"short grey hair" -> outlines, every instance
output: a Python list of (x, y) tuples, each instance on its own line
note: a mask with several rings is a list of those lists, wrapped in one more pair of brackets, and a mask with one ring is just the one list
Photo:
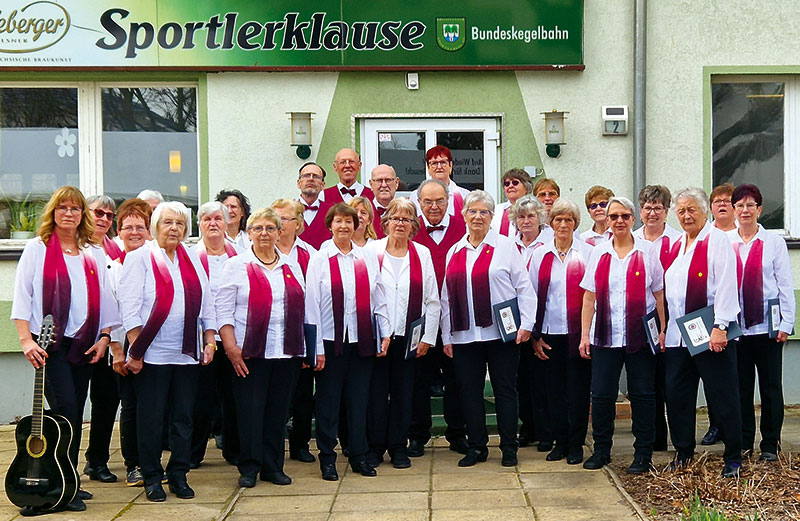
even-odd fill
[(578, 228), (580, 224), (580, 211), (578, 205), (563, 198), (560, 198), (555, 201), (548, 216), (548, 223), (552, 228), (552, 223), (555, 217), (565, 214), (570, 214), (575, 221), (574, 229)]
[(447, 196), (449, 197), (449, 190), (448, 186), (441, 181), (437, 179), (433, 178), (428, 178), (421, 183), (417, 189), (417, 195), (419, 199), (421, 192), (424, 187), (430, 184), (436, 184), (440, 186), (444, 189)]
[(605, 210), (605, 214), (608, 215), (609, 208), (614, 202), (623, 206), (635, 216), (636, 214), (634, 205), (631, 200), (625, 197), (620, 196), (616, 196), (609, 199)]
[(486, 191), (477, 189), (470, 192), (464, 199), (462, 211), (462, 215), (466, 216), (467, 211), (471, 205), (482, 201), (488, 208), (491, 213), (494, 214), (495, 204), (493, 197)]
[(534, 195), (526, 195), (517, 199), (516, 203), (509, 208), (508, 219), (516, 226), (515, 220), (519, 215), (528, 214), (535, 214), (539, 222), (539, 229), (541, 230), (546, 224), (546, 210), (543, 204)]
[(86, 202), (88, 207), (92, 205), (92, 204), (97, 203), (97, 207), (100, 208), (106, 207), (116, 211), (116, 204), (114, 200), (109, 196), (103, 194), (101, 195), (94, 195), (87, 197)]
[(220, 202), (216, 201), (209, 201), (200, 206), (197, 213), (197, 223), (199, 224), (202, 218), (206, 215), (215, 213), (221, 211), (223, 215), (225, 223), (228, 224), (230, 221), (230, 216), (229, 211), (225, 205)]
[(687, 199), (693, 199), (697, 202), (704, 214), (708, 215), (709, 209), (709, 199), (707, 194), (701, 188), (693, 187), (686, 187), (677, 191), (674, 196), (672, 206), (672, 210), (675, 211), (680, 200)]
[(152, 238), (156, 238), (158, 234), (158, 228), (164, 211), (170, 211), (182, 217), (184, 221), (184, 233), (181, 240), (185, 240), (188, 236), (190, 232), (191, 214), (191, 210), (179, 201), (161, 202), (153, 211), (150, 222), (150, 230)]
[(660, 185), (647, 185), (639, 191), (638, 199), (639, 205), (642, 206), (648, 202), (661, 204), (667, 209), (670, 207), (672, 199), (670, 191), (666, 186)]
[(137, 198), (147, 201), (148, 200), (157, 200), (163, 203), (165, 199), (161, 193), (157, 191), (149, 189), (145, 189), (140, 192), (137, 196)]

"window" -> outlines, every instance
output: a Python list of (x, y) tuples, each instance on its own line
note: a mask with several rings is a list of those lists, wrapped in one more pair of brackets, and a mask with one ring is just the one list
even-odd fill
[(77, 185), (87, 195), (106, 193), (119, 203), (145, 189), (159, 190), (167, 200), (181, 201), (196, 212), (199, 201), (199, 166), (196, 86), (191, 84), (124, 85), (82, 82), (71, 85), (0, 85), (0, 226), (0, 238), (12, 237), (11, 232), (26, 228), (34, 232), (36, 218), (54, 190), (65, 184)]

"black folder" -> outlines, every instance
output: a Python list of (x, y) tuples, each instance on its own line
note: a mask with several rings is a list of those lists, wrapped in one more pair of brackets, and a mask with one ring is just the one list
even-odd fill
[[(710, 334), (714, 326), (714, 307), (712, 305), (700, 309), (685, 315), (676, 320), (681, 336), (691, 355), (695, 356), (709, 349)], [(742, 335), (742, 332), (737, 321), (733, 321), (729, 323), (727, 331), (727, 338), (729, 341)]]
[(661, 351), (661, 347), (659, 343), (660, 322), (656, 307), (651, 312), (646, 314), (643, 318), (644, 329), (648, 344), (651, 350), (654, 355)]
[(520, 314), (517, 297), (497, 304), (493, 306), (494, 321), (498, 328), (503, 342), (510, 342), (516, 340), (517, 332), (520, 327)]
[(425, 332), (425, 315), (411, 322), (408, 326), (406, 333), (406, 350), (404, 359), (408, 360), (416, 357), (418, 345), (420, 343)]
[(314, 324), (304, 324), (303, 326), (306, 350), (305, 362), (311, 367), (316, 367), (317, 363), (316, 349), (317, 343), (317, 326)]

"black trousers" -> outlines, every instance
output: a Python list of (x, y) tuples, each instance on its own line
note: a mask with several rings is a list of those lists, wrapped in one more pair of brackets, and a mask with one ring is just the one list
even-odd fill
[(93, 366), (90, 385), (91, 419), (89, 441), (85, 456), (89, 467), (107, 466), (109, 459), (109, 449), (117, 411), (120, 401), (116, 376), (109, 362), (110, 353)]
[[(548, 414), (547, 397), (547, 372), (549, 367), (548, 362), (532, 355), (528, 365), (529, 375), (529, 384), (530, 398), (532, 410), (534, 431), (532, 435), (535, 440), (543, 442), (552, 442), (554, 439), (552, 423)], [(523, 351), (527, 349), (522, 346)], [(528, 348), (532, 351), (532, 346)]]
[(309, 443), (312, 433), (312, 422), (314, 407), (314, 381), (315, 373), (313, 367), (309, 367), (300, 369), (291, 405), (292, 427), (289, 437), (289, 447), (291, 452), (309, 448)]
[(592, 346), (591, 350), (592, 376), (591, 408), (594, 448), (595, 453), (610, 455), (611, 451), (616, 411), (616, 399), (618, 395), (621, 370), (624, 364), (626, 369), (628, 389), (632, 415), (632, 431), (634, 435), (634, 458), (652, 459), (655, 432), (655, 357), (647, 346), (633, 354), (626, 353), (624, 348), (607, 348)]
[(216, 370), (216, 381), (218, 393), (220, 415), (221, 433), (223, 445), (222, 454), (224, 459), (232, 464), (238, 461), (240, 449), (236, 409), (232, 387), (232, 382), (237, 376), (220, 342), (217, 342), (218, 347), (211, 365)]
[(521, 437), (524, 435), (531, 441), (535, 440), (534, 403), (532, 399), (532, 391), (531, 366), (535, 357), (532, 347), (531, 340), (520, 345), (520, 360), (517, 375), (517, 388), (519, 404), (519, 419), (521, 423), (519, 431)]
[(367, 427), (369, 450), (381, 456), (387, 449), (390, 455), (405, 453), (407, 448), (408, 432), (411, 419), (415, 359), (405, 360), (406, 336), (398, 336), (392, 339), (386, 357), (375, 358), (370, 388), (370, 399), (368, 408)]
[(545, 352), (549, 358), (543, 363), (547, 413), (556, 445), (566, 449), (578, 449), (584, 445), (588, 428), (590, 393), (592, 378), (592, 361), (578, 357), (570, 357), (568, 353), (569, 335), (549, 335), (545, 334), (542, 339), (553, 349)]
[(661, 450), (658, 448), (666, 448), (668, 440), (668, 433), (666, 415), (665, 388), (666, 388), (666, 370), (665, 353), (658, 352), (655, 356), (655, 437), (654, 446), (655, 450)]
[(469, 448), (473, 450), (485, 451), (488, 441), (484, 400), (484, 391), (487, 366), (495, 400), (498, 428), (500, 436), (500, 448), (516, 450), (518, 446), (517, 439), (518, 398), (516, 389), (517, 371), (519, 364), (519, 346), (512, 342), (505, 343), (500, 340), (464, 344), (454, 344), (453, 349), (453, 362), (464, 414)]
[(133, 470), (139, 466), (137, 426), (137, 398), (135, 380), (137, 376), (129, 372), (128, 376), (116, 375), (118, 392), (120, 400), (120, 440), (121, 452), (127, 472)]
[(354, 343), (344, 343), (343, 354), (339, 356), (334, 355), (334, 345), (332, 341), (323, 341), (326, 359), (324, 369), (316, 373), (317, 391), (315, 399), (316, 435), (319, 452), (319, 460), (322, 465), (336, 462), (335, 448), (337, 443), (341, 401), (345, 401), (347, 409), (348, 439), (348, 449), (352, 463), (364, 461), (368, 448), (366, 429), (366, 421), (370, 382), (375, 356), (362, 357), (358, 353), (358, 345)]
[[(198, 373), (198, 389), (194, 408), (194, 412), (190, 463), (199, 465), (204, 459), (209, 439), (219, 406), (219, 396), (217, 388), (216, 368), (211, 364), (200, 367)], [(219, 353), (219, 347), (215, 355)]]
[(714, 409), (725, 447), (723, 457), (726, 463), (741, 462), (742, 433), (741, 410), (737, 369), (737, 350), (736, 341), (730, 341), (722, 352), (716, 353), (709, 350), (692, 357), (686, 347), (668, 348), (666, 352), (667, 410), (671, 438), (679, 459), (688, 459), (693, 456), (695, 447), (696, 407), (699, 380), (702, 378), (710, 409)]
[(238, 428), (240, 439), (240, 451), (238, 468), (241, 475), (269, 474), (283, 471), (285, 450), (284, 443), (287, 417), (293, 389), (302, 363), (301, 358), (288, 358), (286, 359), (244, 359), (249, 372), (246, 378), (237, 377), (231, 382), (237, 410)]
[(741, 337), (737, 347), (739, 385), (742, 421), (742, 447), (746, 450), (752, 450), (754, 445), (755, 431), (754, 393), (756, 369), (758, 373), (758, 383), (761, 400), (760, 430), (761, 434), (760, 451), (777, 453), (780, 447), (780, 439), (784, 415), (784, 402), (782, 386), (782, 363), (783, 343), (779, 343), (764, 334)]
[(431, 386), (434, 381), (441, 379), (444, 385), (443, 408), (443, 414), (446, 425), (445, 436), (449, 441), (465, 437), (465, 421), (462, 406), (459, 400), (459, 393), (452, 359), (444, 354), (440, 333), (435, 345), (431, 346), (426, 355), (414, 360), (414, 384), (412, 402), (412, 416), (408, 435), (409, 439), (425, 443), (431, 438), (432, 419), (431, 414)]
[(71, 365), (66, 358), (66, 353), (73, 340), (65, 337), (57, 350), (50, 350), (46, 361), (45, 378), (45, 396), (52, 412), (64, 416), (71, 424), (73, 431), (73, 441), (70, 447), (70, 457), (77, 470), (77, 464), (80, 448), (84, 408), (87, 396), (92, 369), (92, 365)]
[(163, 472), (161, 461), (165, 415), (169, 413), (168, 437), (171, 454), (166, 470), (169, 481), (178, 482), (185, 481), (190, 462), (193, 412), (198, 383), (199, 365), (157, 365), (145, 363), (143, 368), (135, 378), (137, 398), (137, 429), (140, 465), (146, 486), (161, 482)]

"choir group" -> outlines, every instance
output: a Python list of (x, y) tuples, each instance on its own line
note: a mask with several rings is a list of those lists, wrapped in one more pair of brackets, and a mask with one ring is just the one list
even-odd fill
[[(697, 385), (702, 379), (716, 435), (725, 443), (723, 476), (737, 477), (743, 453), (753, 452), (755, 440), (754, 385), (757, 371), (761, 396), (760, 459), (776, 460), (783, 418), (782, 348), (794, 324), (793, 284), (786, 241), (758, 224), (763, 199), (756, 185), (720, 186), (709, 195), (699, 189), (648, 185), (637, 195), (642, 227), (632, 230), (638, 213), (632, 201), (598, 185), (588, 191), (584, 202), (593, 226), (580, 234), (581, 208), (563, 198), (554, 179), (532, 180), (524, 170), (511, 169), (501, 177), (506, 201), (497, 205), (488, 192), (461, 188), (450, 179), (454, 160), (449, 149), (438, 145), (426, 152), (427, 179), (407, 198), (394, 196), (401, 182), (390, 165), (380, 165), (371, 172), (369, 187), (356, 181), (362, 165), (355, 151), (343, 148), (332, 163), (339, 182), (325, 190), (326, 170), (312, 161), (299, 168), (298, 195), (255, 210), (239, 190), (225, 190), (197, 211), (200, 240), (191, 248), (186, 241), (194, 224), (190, 209), (149, 189), (117, 206), (109, 196), (86, 197), (69, 185), (56, 191), (43, 211), (38, 236), (26, 245), (18, 265), (12, 311), (23, 352), (34, 368), (46, 364), (46, 397), (52, 410), (65, 416), (79, 433), (87, 394), (93, 405), (85, 474), (106, 483), (118, 479), (108, 470), (109, 444), (119, 406), (122, 453), (130, 486), (144, 485), (149, 501), (165, 501), (164, 483), (179, 499), (195, 497), (186, 475), (202, 461), (210, 434), (217, 433), (224, 458), (239, 469), (239, 486), (254, 487), (258, 479), (283, 486), (293, 482), (284, 472), (286, 424), (290, 415), (289, 456), (305, 463), (318, 460), (323, 480), (337, 480), (337, 443), (354, 472), (372, 477), (387, 455), (394, 468), (408, 468), (431, 438), (431, 387), (442, 382), (446, 440), (464, 468), (488, 459), (484, 394), (487, 369), (496, 407), (502, 466), (516, 466), (518, 447), (536, 443), (547, 459), (596, 470), (610, 462), (620, 375), (625, 366), (636, 449), (628, 473), (649, 472), (653, 450), (666, 450), (668, 433), (675, 451), (673, 467), (687, 464), (694, 456)], [(713, 305), (707, 350), (693, 356), (679, 330), (680, 317)], [(36, 343), (42, 318), (53, 315), (57, 342), (47, 351)], [(595, 452), (585, 461), (583, 452), (590, 415)], [(91, 494), (83, 489), (67, 509), (83, 510)], [(308, 449), (314, 417), (317, 458)], [(682, 230), (665, 223), (671, 210)], [(728, 340), (731, 325), (741, 328), (741, 336)], [(166, 469), (160, 464), (163, 449), (171, 451)], [(77, 462), (80, 443), (74, 443), (70, 461)]]

